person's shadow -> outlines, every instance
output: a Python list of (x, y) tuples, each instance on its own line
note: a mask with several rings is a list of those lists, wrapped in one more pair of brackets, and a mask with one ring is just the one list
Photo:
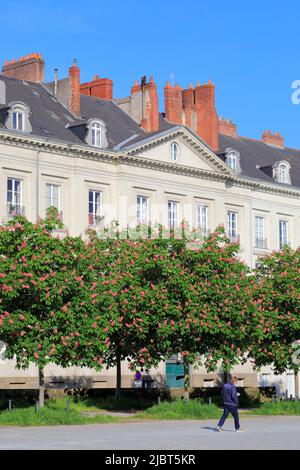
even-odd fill
[[(209, 430), (215, 432), (220, 432), (218, 431), (217, 431), (216, 427), (206, 426), (201, 426), (201, 429)], [(229, 432), (232, 430), (222, 429), (222, 432)]]

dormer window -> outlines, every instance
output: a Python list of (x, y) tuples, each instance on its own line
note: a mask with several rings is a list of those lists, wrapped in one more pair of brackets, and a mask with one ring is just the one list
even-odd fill
[(286, 165), (284, 164), (280, 164), (279, 167), (279, 181), (282, 183), (287, 183), (288, 177), (288, 169)]
[(93, 119), (89, 121), (88, 120), (87, 129), (86, 144), (99, 148), (107, 148), (108, 144), (106, 136), (106, 128), (105, 124), (101, 121), (99, 120)]
[(275, 181), (280, 183), (287, 184), (291, 184), (290, 171), (291, 166), (290, 166), (289, 162), (285, 161), (278, 161), (280, 162), (276, 162), (273, 166), (273, 177)]
[(14, 131), (31, 133), (32, 129), (29, 118), (30, 118), (30, 109), (25, 103), (21, 102), (14, 102), (9, 105), (10, 108), (8, 116), (5, 124), (7, 129), (16, 130)]
[(227, 149), (225, 153), (225, 159), (226, 163), (231, 169), (237, 173), (241, 173), (240, 158), (240, 154), (239, 152), (235, 150), (230, 148), (231, 149)]
[(101, 126), (99, 123), (95, 122), (92, 126), (92, 144), (93, 146), (101, 148), (102, 146), (102, 141), (101, 137), (102, 131)]
[(21, 110), (17, 110), (13, 112), (13, 129), (16, 130), (20, 131), (24, 131), (24, 120), (25, 122), (24, 116), (24, 112), (21, 111)]

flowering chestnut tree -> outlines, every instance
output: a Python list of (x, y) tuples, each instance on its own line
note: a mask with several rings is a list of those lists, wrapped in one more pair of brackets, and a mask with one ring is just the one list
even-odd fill
[[(163, 304), (158, 311), (154, 309), (157, 288), (151, 281), (143, 276), (143, 269), (147, 259), (148, 252), (153, 248), (151, 240), (138, 240), (127, 238), (116, 232), (116, 237), (103, 239), (91, 235), (90, 244), (84, 256), (90, 261), (94, 275), (90, 293), (94, 307), (93, 312), (93, 326), (103, 330), (106, 334), (105, 343), (107, 348), (100, 360), (108, 367), (116, 366), (116, 396), (119, 397), (121, 389), (121, 362), (126, 360), (130, 369), (142, 368), (144, 370), (156, 365), (161, 357), (157, 350), (156, 340), (157, 330), (160, 323), (160, 317), (164, 316)], [(96, 340), (91, 348), (98, 355), (99, 344)]]
[(152, 284), (159, 278), (160, 287), (156, 297), (163, 305), (164, 315), (157, 315), (160, 320), (156, 341), (157, 350), (166, 358), (171, 355), (181, 353), (184, 360), (184, 374), (185, 394), (188, 399), (188, 374), (189, 366), (202, 361), (208, 371), (214, 371), (219, 361), (227, 372), (232, 366), (245, 359), (245, 354), (250, 343), (253, 314), (253, 305), (251, 299), (251, 287), (254, 282), (246, 265), (237, 258), (239, 246), (235, 244), (230, 244), (224, 233), (224, 228), (219, 228), (201, 242), (190, 233), (180, 239), (172, 236), (169, 240), (153, 241), (154, 245), (157, 249), (161, 243), (165, 246), (163, 255), (153, 253), (152, 263), (145, 265), (145, 270), (150, 268), (153, 274)]
[(287, 370), (293, 370), (297, 376), (300, 363), (300, 347), (299, 343), (300, 337), (300, 249), (294, 250), (287, 246), (282, 250), (259, 259), (259, 266), (256, 272), (257, 283), (254, 294), (254, 300), (256, 305), (257, 327), (254, 333), (250, 354), (256, 366), (271, 365), (276, 373), (282, 373)]
[(0, 288), (1, 292), (0, 315), (0, 337), (6, 346), (6, 357), (10, 359), (15, 358), (17, 367), (26, 368), (31, 363), (35, 363), (40, 369), (40, 402), (43, 406), (43, 369), (49, 361), (62, 366), (77, 365), (93, 365), (101, 367), (89, 348), (89, 342), (96, 337), (99, 341), (99, 351), (106, 348), (103, 331), (95, 330), (90, 322), (92, 305), (89, 293), (90, 271), (83, 256), (84, 245), (81, 239), (68, 237), (61, 239), (54, 236), (53, 231), (57, 226), (56, 220), (51, 213), (48, 218), (34, 225), (21, 216), (10, 221), (8, 225), (0, 227)]

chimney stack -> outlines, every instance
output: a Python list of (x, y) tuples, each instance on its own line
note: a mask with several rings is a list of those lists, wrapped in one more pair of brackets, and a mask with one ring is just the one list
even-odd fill
[(219, 133), (223, 135), (235, 138), (238, 138), (237, 131), (237, 126), (230, 120), (225, 118), (221, 118), (220, 116), (219, 120), (218, 129), (219, 129)]
[(77, 65), (77, 61), (78, 60), (74, 59), (73, 64), (69, 69), (70, 92), (70, 104), (69, 108), (75, 115), (80, 116), (80, 70), (78, 66)]
[(192, 83), (191, 83), (188, 89), (183, 90), (182, 95), (183, 107), (185, 114), (185, 125), (192, 128), (193, 124), (193, 120), (194, 100), (194, 88)]
[(80, 93), (84, 95), (92, 96), (108, 100), (113, 100), (113, 81), (107, 78), (100, 78), (97, 74), (92, 81), (84, 83), (80, 85)]
[(165, 105), (165, 117), (169, 122), (180, 125), (184, 124), (192, 129), (196, 133), (214, 150), (218, 150), (218, 118), (215, 107), (215, 87), (210, 81), (206, 84), (201, 86), (199, 82), (195, 89), (191, 83), (189, 88), (183, 90), (177, 85), (173, 88), (168, 81), (164, 89)]
[(45, 67), (45, 63), (40, 53), (34, 53), (25, 57), (22, 57), (16, 61), (15, 59), (5, 62), (2, 68), (2, 75), (6, 77), (14, 78), (20, 80), (35, 82), (40, 82), (44, 81)]
[(164, 89), (165, 107), (165, 117), (168, 121), (172, 123), (182, 125), (182, 88), (176, 84), (173, 88), (168, 81)]
[(142, 83), (138, 84), (137, 79), (131, 89), (130, 108), (130, 113), (131, 117), (137, 121), (144, 130), (146, 132), (154, 132), (159, 130), (159, 119), (158, 98), (156, 85), (152, 76), (147, 84), (146, 77), (143, 77)]
[(284, 138), (281, 136), (280, 132), (274, 132), (274, 134), (272, 134), (270, 130), (266, 130), (262, 136), (262, 141), (269, 145), (276, 146), (274, 147), (284, 148)]
[(207, 84), (201, 86), (200, 83), (195, 89), (195, 102), (196, 124), (196, 131), (199, 136), (214, 150), (218, 150), (218, 117), (215, 108), (215, 88), (210, 79)]

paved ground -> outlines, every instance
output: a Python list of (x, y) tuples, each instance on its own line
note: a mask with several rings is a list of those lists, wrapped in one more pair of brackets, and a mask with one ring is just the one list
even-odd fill
[(300, 416), (296, 417), (263, 417), (243, 418), (242, 422), (245, 433), (236, 433), (232, 431), (233, 422), (229, 420), (223, 433), (214, 432), (215, 421), (156, 421), (135, 423), (109, 424), (77, 426), (43, 427), (20, 428), (0, 427), (0, 449), (128, 449), (132, 450), (143, 449), (167, 449), (171, 450), (192, 449), (300, 449)]

